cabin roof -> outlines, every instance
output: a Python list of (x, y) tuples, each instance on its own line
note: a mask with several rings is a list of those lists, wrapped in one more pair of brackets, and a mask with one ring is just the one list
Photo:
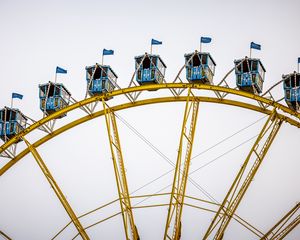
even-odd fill
[(283, 79), (288, 78), (295, 75), (298, 76), (300, 76), (300, 73), (295, 72), (288, 74), (284, 75), (283, 73), (282, 78)]
[(5, 111), (5, 109), (12, 111), (17, 112), (20, 114), (21, 114), (21, 115), (27, 122), (28, 119), (20, 110), (16, 108), (11, 108), (6, 106), (0, 110), (0, 112)]
[(111, 67), (110, 65), (103, 65), (96, 63), (95, 65), (87, 66), (84, 68), (87, 70), (91, 68), (95, 68), (96, 64), (98, 67), (106, 67), (110, 69), (111, 71), (115, 76), (115, 77), (119, 78), (118, 77), (117, 75)]
[[(257, 60), (260, 64), (262, 67), (265, 73), (266, 71), (266, 70), (264, 66), (260, 60), (261, 59), (255, 58), (247, 58), (247, 59), (251, 61), (251, 60), (254, 61), (252, 60)], [(246, 58), (243, 58), (244, 59), (240, 59), (234, 60), (235, 65), (236, 64), (240, 62)]]
[[(196, 54), (207, 55), (208, 55), (216, 67), (216, 63), (212, 57), (209, 52), (198, 52), (198, 50)], [(195, 52), (191, 52), (193, 53), (188, 53), (184, 54), (184, 57), (187, 58), (191, 57), (194, 53), (195, 55)]]
[(146, 55), (148, 55), (150, 57), (157, 57), (161, 62), (166, 69), (168, 67), (166, 65), (159, 55), (144, 53), (146, 54), (141, 55), (139, 55), (134, 58), (135, 60), (139, 58), (142, 58)]
[(50, 81), (47, 83), (43, 84), (39, 84), (39, 88), (43, 86), (45, 86), (50, 84), (51, 85), (55, 85), (62, 86), (63, 89), (70, 95), (71, 95), (70, 91), (61, 83), (54, 83)]

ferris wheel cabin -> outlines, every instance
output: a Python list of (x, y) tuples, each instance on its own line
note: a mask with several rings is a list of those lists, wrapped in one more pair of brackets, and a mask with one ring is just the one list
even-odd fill
[(285, 101), (289, 107), (290, 108), (296, 111), (299, 111), (300, 109), (300, 73), (295, 72), (287, 75), (283, 75), (283, 84)]
[[(26, 116), (20, 112), (20, 110), (13, 108), (4, 107), (4, 108), (0, 110), (0, 138), (5, 142), (13, 137), (22, 131), (26, 128), (27, 120), (28, 120)], [(18, 142), (22, 140), (20, 139), (19, 138)]]
[[(61, 109), (66, 107), (69, 105), (71, 94), (62, 83), (56, 83), (50, 82), (48, 83), (39, 85), (39, 87), (40, 109), (48, 115), (60, 110)], [(58, 117), (56, 118), (61, 118), (67, 115), (65, 114)]]
[(186, 69), (186, 76), (187, 80), (191, 83), (213, 84), (213, 77), (215, 73), (215, 68), (216, 64), (215, 62), (209, 53), (204, 53), (196, 51), (193, 53), (185, 54), (184, 57), (185, 57)]
[(162, 60), (159, 55), (154, 55), (145, 53), (144, 55), (139, 56), (135, 57), (136, 80), (140, 85), (151, 84), (158, 84), (162, 83), (165, 75), (166, 66), (164, 62)]
[(88, 93), (91, 96), (98, 95), (104, 93), (111, 92), (115, 89), (116, 85), (116, 82), (118, 77), (111, 67), (107, 65), (103, 65), (95, 64), (96, 65), (86, 67), (86, 77)]
[(236, 81), (237, 87), (241, 90), (256, 94), (258, 93), (258, 94), (262, 93), (264, 79), (266, 70), (260, 60), (258, 59), (249, 58), (245, 57), (244, 59), (236, 60), (234, 61), (235, 67)]

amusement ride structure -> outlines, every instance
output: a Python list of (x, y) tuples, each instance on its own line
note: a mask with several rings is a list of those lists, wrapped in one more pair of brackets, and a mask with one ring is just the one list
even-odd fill
[[(3, 142), (0, 148), (1, 159), (8, 159), (6, 164), (0, 170), (0, 177), (30, 153), (33, 156), (52, 188), (70, 218), (70, 222), (51, 239), (56, 239), (69, 225), (73, 224), (79, 233), (73, 238), (91, 239), (86, 230), (117, 215), (121, 215), (123, 221), (124, 239), (144, 239), (139, 234), (138, 224), (135, 220), (131, 194), (128, 186), (116, 116), (118, 111), (151, 104), (185, 102), (177, 159), (174, 168), (174, 173), (171, 192), (166, 194), (169, 198), (168, 209), (166, 216), (163, 239), (177, 240), (181, 238), (182, 220), (182, 213), (188, 199), (207, 201), (186, 195), (186, 188), (189, 177), (189, 173), (198, 114), (199, 104), (206, 103), (223, 104), (246, 109), (266, 115), (267, 119), (222, 202), (218, 203), (210, 203), (217, 207), (217, 211), (213, 210), (214, 216), (202, 239), (213, 239), (217, 240), (226, 239), (226, 229), (232, 220), (237, 221), (262, 240), (277, 240), (284, 239), (300, 222), (300, 204), (298, 203), (267, 232), (263, 233), (237, 215), (236, 211), (280, 129), (283, 124), (290, 124), (296, 128), (300, 128), (300, 72), (295, 72), (283, 75), (282, 80), (263, 93), (263, 87), (266, 71), (260, 59), (247, 57), (234, 61), (234, 66), (218, 84), (213, 81), (216, 64), (209, 52), (196, 51), (184, 55), (185, 63), (179, 71), (173, 82), (166, 82), (165, 77), (166, 64), (159, 55), (152, 54), (152, 45), (162, 44), (159, 41), (152, 39), (151, 52), (135, 57), (135, 70), (127, 88), (121, 88), (117, 83), (118, 76), (111, 67), (102, 63), (86, 67), (86, 92), (85, 99), (78, 101), (73, 98), (70, 91), (62, 84), (55, 81), (39, 85), (40, 108), (43, 113), (43, 117), (36, 121), (27, 116), (18, 109), (12, 107), (5, 107), (0, 110), (0, 136)], [(101, 116), (105, 118), (107, 132), (118, 193), (118, 200), (120, 207), (120, 213), (89, 226), (84, 226), (81, 222), (81, 216), (77, 216), (49, 170), (37, 148), (59, 135), (81, 124)], [(67, 114), (74, 111), (81, 111), (84, 116), (68, 122), (62, 126), (57, 127), (56, 123), (60, 118), (69, 119)], [(272, 90), (282, 83), (284, 96), (280, 99), (275, 99), (272, 94)], [(229, 75), (234, 72), (237, 86), (230, 86), (226, 80)], [(37, 140), (31, 141), (30, 134), (37, 131), (43, 132), (43, 136)], [(1, 236), (5, 239), (11, 239), (4, 229), (0, 229)], [(112, 55), (114, 51), (103, 49), (103, 55)], [(251, 42), (251, 48), (260, 50), (260, 45)], [(201, 38), (201, 43), (208, 43), (212, 39), (206, 38)], [(57, 67), (56, 73), (67, 73), (64, 69)], [(114, 104), (114, 99), (120, 99), (121, 104)], [(142, 96), (147, 91), (147, 97)], [(286, 105), (281, 102), (285, 99)]]

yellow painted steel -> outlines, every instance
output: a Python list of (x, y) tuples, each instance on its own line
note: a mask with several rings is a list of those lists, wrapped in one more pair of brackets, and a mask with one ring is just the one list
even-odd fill
[[(277, 117), (277, 113), (275, 109), (269, 117), (262, 129), (249, 153), (246, 159), (236, 177), (213, 220), (212, 221), (203, 239), (207, 239), (213, 235), (213, 231), (217, 229), (213, 239), (218, 240), (222, 240), (224, 236), (224, 233), (227, 227), (230, 222), (232, 217), (240, 203), (256, 173), (260, 166), (280, 128), (282, 121), (281, 119)], [(244, 180), (243, 179), (244, 174), (248, 164), (252, 157), (255, 157), (255, 160), (252, 166), (249, 170)]]
[[(299, 120), (296, 121), (286, 115), (284, 120), (290, 123), (299, 127), (300, 113), (297, 112), (281, 104), (269, 99), (253, 94), (239, 90), (218, 86), (201, 84), (181, 83), (168, 83), (166, 84), (161, 84), (145, 85), (121, 89), (101, 95), (85, 99), (68, 106), (46, 117), (41, 119), (28, 127), (23, 131), (8, 141), (3, 144), (0, 148), (0, 154), (6, 149), (13, 144), (17, 142), (17, 140), (48, 122), (55, 119), (60, 116), (76, 109), (87, 105), (94, 102), (101, 101), (104, 99), (108, 99), (115, 96), (127, 94), (137, 92), (158, 90), (169, 89), (187, 89), (187, 88), (203, 90), (215, 92), (215, 91), (220, 92), (227, 93), (226, 97), (230, 95), (240, 96), (246, 99), (254, 100), (260, 103), (265, 105), (274, 107), (288, 115), (293, 116)], [(238, 100), (236, 106), (243, 107), (245, 103)], [(229, 99), (221, 98), (218, 99), (220, 100), (215, 103), (222, 103)], [(261, 112), (266, 109), (261, 107)], [(147, 100), (151, 102), (151, 98)]]
[[(87, 121), (91, 120), (104, 114), (103, 110), (99, 111), (73, 121), (55, 130), (51, 133), (38, 140), (34, 143), (32, 145), (36, 148), (53, 138), (62, 133)], [(271, 111), (254, 105), (233, 100), (207, 97), (198, 97), (200, 96), (194, 98), (200, 102), (206, 102), (211, 103), (224, 104), (243, 108), (258, 112), (269, 115), (271, 114)], [(115, 111), (127, 109), (132, 107), (136, 107), (151, 104), (163, 103), (176, 102), (186, 102), (187, 96), (183, 96), (179, 97), (169, 97), (150, 99), (143, 100), (132, 103), (131, 102), (111, 107)], [(22, 158), (30, 152), (28, 148), (16, 155), (16, 156), (0, 169), (0, 176), (4, 174), (7, 171)], [(38, 129), (41, 125), (45, 123), (45, 119), (43, 119), (34, 124), (30, 126), (18, 135), (13, 138), (17, 139), (21, 138), (30, 132)], [(277, 114), (280, 119), (300, 128), (300, 123), (293, 119), (281, 114)], [(0, 147), (0, 153), (10, 146), (7, 142)], [(10, 144), (14, 144), (13, 140)], [(50, 114), (47, 118), (51, 116)]]
[(53, 177), (40, 155), (37, 151), (34, 146), (32, 146), (23, 136), (23, 139), (31, 152), (40, 168), (44, 174), (55, 193), (68, 214), (79, 233), (83, 240), (88, 240), (90, 239), (77, 217), (70, 205), (66, 199), (63, 193), (56, 182)]
[[(188, 176), (195, 132), (197, 120), (199, 106), (199, 102), (195, 100), (190, 89), (189, 91), (186, 103), (182, 127), (181, 133), (178, 153), (174, 176), (167, 217), (164, 236), (164, 240), (169, 239), (176, 240), (180, 239), (181, 235), (181, 219)], [(190, 129), (187, 131), (188, 127)]]
[(8, 240), (12, 240), (9, 236), (4, 233), (5, 232), (0, 231), (0, 236), (4, 238), (2, 239)]
[[(79, 108), (82, 108), (92, 103), (115, 96), (124, 95), (129, 93), (140, 92), (151, 90), (178, 89), (188, 89), (186, 88), (216, 92), (221, 92), (226, 94), (226, 98), (217, 98), (201, 96), (195, 96), (195, 101), (223, 104), (240, 107), (270, 115), (272, 109), (276, 108), (281, 114), (277, 113), (277, 118), (281, 120), (289, 123), (299, 128), (300, 126), (300, 114), (281, 104), (260, 96), (238, 90), (217, 86), (199, 84), (181, 83), (170, 83), (164, 84), (147, 85), (117, 90), (112, 92), (86, 99), (71, 105), (42, 119), (31, 125), (13, 138), (3, 144), (0, 148), (0, 154), (29, 133), (39, 128), (48, 122), (55, 119), (59, 116)], [(104, 111), (99, 111), (75, 120), (55, 130), (51, 133), (43, 137), (32, 144), (34, 149), (60, 134), (80, 124), (100, 116), (104, 115)], [(187, 100), (187, 96), (170, 96), (172, 97), (153, 98), (136, 101), (134, 103), (130, 102), (111, 107), (112, 111), (116, 111), (139, 106), (150, 104), (173, 102), (182, 102)], [(21, 159), (31, 151), (28, 147), (20, 152), (3, 167), (0, 170), (0, 176), (2, 175)], [(230, 96), (237, 97), (241, 97), (240, 101), (227, 98)], [(244, 100), (253, 100), (254, 104), (244, 102)]]
[(274, 225), (261, 239), (262, 240), (281, 240), (285, 238), (300, 222), (300, 212), (297, 216), (296, 214), (297, 212), (300, 208), (300, 203), (297, 203), (291, 210)]
[(122, 214), (124, 228), (126, 239), (140, 240), (138, 233), (135, 223), (131, 205), (130, 194), (129, 194), (127, 181), (124, 164), (122, 151), (117, 127), (116, 118), (113, 110), (108, 107), (104, 100), (102, 100), (107, 129), (109, 140), (114, 169), (117, 186), (119, 198), (120, 205)]

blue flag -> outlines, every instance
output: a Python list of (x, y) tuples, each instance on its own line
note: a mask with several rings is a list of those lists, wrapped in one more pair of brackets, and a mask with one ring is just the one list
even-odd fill
[(257, 44), (253, 42), (252, 43), (251, 41), (250, 48), (258, 50), (261, 50), (261, 45), (259, 44)]
[(212, 39), (209, 37), (201, 37), (200, 41), (202, 42), (200, 43), (210, 43)]
[(23, 95), (16, 93), (12, 93), (12, 98), (16, 98), (21, 99), (23, 98)]
[(300, 63), (300, 57), (298, 57), (298, 63)]
[(162, 41), (154, 40), (156, 39), (151, 39), (151, 45), (161, 45), (162, 43)]
[(114, 54), (114, 50), (111, 50), (103, 49), (103, 55), (113, 55)]
[(64, 69), (57, 66), (56, 69), (56, 73), (66, 74), (67, 72), (68, 71)]

